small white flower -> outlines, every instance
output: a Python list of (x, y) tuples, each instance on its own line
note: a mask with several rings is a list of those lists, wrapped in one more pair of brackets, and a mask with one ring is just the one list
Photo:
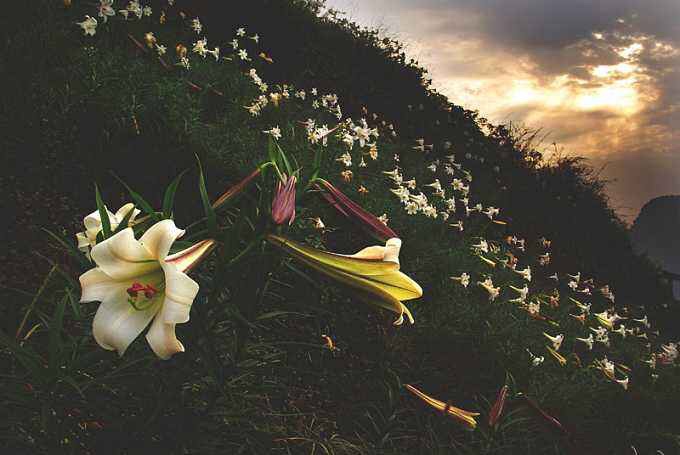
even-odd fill
[(204, 38), (200, 40), (199, 40), (193, 44), (193, 47), (192, 52), (199, 54), (201, 57), (205, 58), (207, 54), (208, 51), (206, 47), (207, 45), (207, 40), (208, 39)]
[(594, 342), (594, 338), (592, 333), (591, 333), (588, 338), (581, 338), (575, 337), (575, 339), (584, 343), (585, 343), (589, 351), (593, 349)]
[(336, 161), (340, 162), (346, 167), (351, 167), (352, 165), (352, 158), (350, 154), (349, 153), (345, 153), (340, 156), (341, 157), (336, 158)]
[(251, 37), (250, 37), (255, 43), (259, 43), (259, 40), (260, 38), (258, 34), (256, 34)]
[(107, 23), (108, 17), (115, 16), (115, 11), (112, 5), (114, 0), (100, 0), (99, 10), (98, 15), (102, 18), (104, 23)]
[(263, 133), (271, 135), (274, 139), (280, 139), (282, 136), (280, 128), (278, 126), (274, 126), (274, 127), (268, 130), (264, 130)]
[(200, 18), (194, 18), (191, 23), (191, 28), (198, 34), (200, 34), (202, 31), (203, 27), (199, 19)]
[(159, 56), (162, 56), (166, 54), (167, 50), (166, 46), (162, 45), (156, 45), (156, 50)]
[(459, 276), (455, 277), (451, 277), (452, 280), (459, 281), (460, 283), (463, 287), (467, 288), (470, 282), (470, 275), (464, 272)]
[(245, 28), (241, 27), (239, 27), (236, 32), (236, 35), (240, 37), (242, 37), (246, 35), (246, 31)]
[(559, 334), (553, 337), (548, 334), (544, 332), (544, 336), (551, 342), (555, 351), (559, 350), (564, 339), (564, 335), (563, 334)]
[(241, 60), (248, 60), (248, 54), (246, 50), (244, 49), (240, 49), (242, 50), (239, 50), (238, 54)]
[(144, 16), (146, 16), (148, 17), (152, 15), (152, 8), (149, 6), (145, 6), (142, 11)]
[(84, 21), (76, 23), (83, 29), (84, 34), (87, 35), (93, 36), (96, 34), (97, 20), (93, 18), (86, 14)]

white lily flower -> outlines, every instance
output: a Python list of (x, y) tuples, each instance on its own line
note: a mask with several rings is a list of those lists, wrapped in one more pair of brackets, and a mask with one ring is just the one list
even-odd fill
[[(84, 218), (83, 223), (85, 227), (85, 231), (76, 234), (76, 238), (78, 243), (78, 249), (82, 251), (89, 259), (90, 255), (90, 249), (96, 245), (97, 241), (97, 235), (102, 231), (102, 224), (99, 212), (100, 211), (96, 210)], [(132, 223), (141, 210), (135, 208), (133, 203), (127, 203), (120, 208), (115, 214), (106, 209), (110, 224), (111, 231), (115, 231), (128, 213), (132, 210), (128, 223)]]
[(139, 240), (135, 239), (133, 229), (127, 228), (95, 246), (92, 251), (92, 258), (98, 266), (81, 275), (79, 279), (82, 287), (81, 302), (101, 301), (93, 322), (93, 335), (98, 344), (104, 349), (115, 350), (122, 356), (134, 339), (151, 323), (146, 338), (153, 351), (162, 359), (168, 359), (175, 353), (184, 351), (184, 347), (175, 335), (175, 325), (189, 321), (190, 308), (200, 286), (185, 274), (210, 252), (215, 242), (211, 240), (205, 240), (176, 254), (168, 256), (172, 243), (185, 232), (177, 228), (172, 220), (163, 220), (150, 227)]
[(555, 351), (559, 350), (564, 339), (564, 335), (563, 334), (559, 334), (555, 336), (554, 337), (544, 332), (543, 334), (552, 344)]
[(86, 15), (84, 21), (75, 23), (80, 26), (83, 30), (84, 34), (92, 36), (96, 35), (97, 21), (95, 18)]

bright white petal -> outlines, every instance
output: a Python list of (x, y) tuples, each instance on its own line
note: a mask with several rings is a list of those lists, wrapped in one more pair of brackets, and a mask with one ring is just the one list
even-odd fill
[(116, 293), (121, 291), (125, 292), (129, 285), (125, 283), (115, 281), (97, 267), (86, 272), (79, 277), (82, 290), (80, 302), (105, 301)]
[(83, 251), (87, 251), (88, 250), (90, 245), (90, 241), (84, 233), (80, 232), (76, 234), (77, 244), (78, 249), (79, 249)]
[(120, 281), (124, 281), (147, 274), (159, 269), (160, 265), (142, 244), (134, 238), (134, 234), (132, 228), (126, 228), (113, 236), (94, 246), (91, 253), (91, 257), (101, 270), (115, 280)]
[(109, 350), (115, 350), (122, 356), (127, 348), (144, 329), (158, 311), (160, 307), (160, 302), (146, 310), (140, 311), (133, 308), (127, 301), (128, 294), (123, 290), (110, 295), (99, 307), (93, 322), (93, 335), (98, 344), (103, 348)]
[(170, 324), (164, 323), (160, 317), (156, 317), (146, 335), (146, 338), (150, 346), (156, 355), (161, 359), (166, 360), (176, 353), (185, 351), (184, 347), (180, 341), (176, 338), (175, 331), (175, 324)]
[(183, 323), (188, 321), (191, 305), (199, 290), (199, 285), (195, 281), (185, 274), (181, 272), (172, 264), (164, 263), (163, 267), (165, 274), (165, 299), (159, 317), (166, 323)]
[(354, 254), (348, 256), (360, 259), (377, 260), (383, 260), (385, 253), (385, 247), (381, 246), (371, 246), (365, 248)]
[[(93, 212), (85, 217), (83, 222), (86, 229), (87, 234), (89, 238), (94, 239), (101, 229), (101, 219), (98, 209)], [(113, 220), (115, 215), (106, 208), (106, 211), (110, 220)]]
[(141, 210), (133, 208), (135, 207), (133, 203), (127, 203), (120, 208), (116, 213), (115, 216), (117, 223), (120, 223), (131, 210), (133, 210), (130, 220), (130, 223), (136, 216)]
[(177, 228), (173, 220), (167, 219), (155, 224), (148, 229), (140, 239), (141, 244), (146, 248), (151, 256), (161, 261), (165, 259), (169, 252), (172, 245), (176, 239), (183, 235), (185, 231)]

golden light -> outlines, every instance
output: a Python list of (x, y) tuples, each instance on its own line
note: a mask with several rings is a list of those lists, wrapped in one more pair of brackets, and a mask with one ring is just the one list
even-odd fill
[(608, 84), (588, 90), (577, 96), (575, 104), (579, 109), (586, 110), (609, 109), (619, 111), (625, 115), (629, 115), (637, 112), (639, 105), (638, 92), (635, 85), (636, 80), (633, 76), (629, 78), (616, 80)]

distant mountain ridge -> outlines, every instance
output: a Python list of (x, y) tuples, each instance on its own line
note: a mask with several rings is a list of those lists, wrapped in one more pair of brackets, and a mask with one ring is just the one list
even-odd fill
[[(630, 232), (631, 240), (634, 249), (637, 253), (646, 255), (666, 271), (680, 275), (680, 195), (669, 195), (655, 198), (646, 203), (635, 220)], [(673, 287), (675, 299), (680, 299), (680, 283), (676, 281)]]

